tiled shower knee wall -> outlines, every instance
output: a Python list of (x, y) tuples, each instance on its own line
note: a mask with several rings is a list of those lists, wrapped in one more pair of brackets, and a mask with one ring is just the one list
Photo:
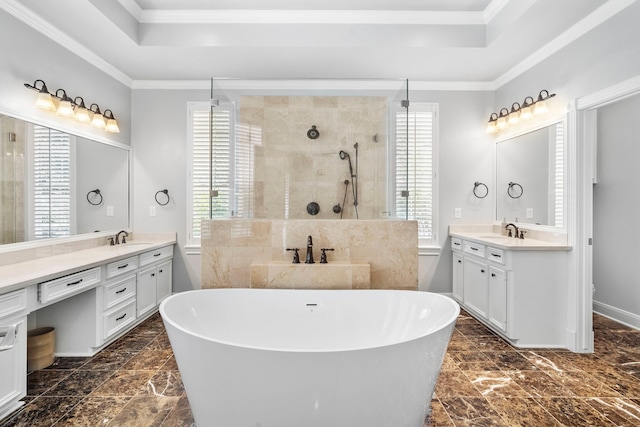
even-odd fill
[(255, 261), (291, 261), (292, 253), (285, 248), (300, 248), (300, 256), (304, 260), (308, 235), (312, 237), (315, 257), (319, 259), (321, 248), (334, 248), (328, 255), (328, 261), (346, 261), (369, 262), (371, 270), (371, 289), (399, 289), (418, 290), (418, 241), (417, 222), (401, 220), (305, 220), (227, 219), (222, 220), (203, 220), (202, 225), (201, 256), (202, 274), (202, 288), (250, 287), (250, 264)]

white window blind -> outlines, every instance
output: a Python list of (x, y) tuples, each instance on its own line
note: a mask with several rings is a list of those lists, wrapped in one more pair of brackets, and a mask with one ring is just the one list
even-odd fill
[(34, 124), (33, 132), (33, 235), (35, 239), (66, 236), (70, 236), (71, 226), (71, 146), (70, 135)]
[(232, 158), (233, 120), (233, 104), (222, 104), (212, 110), (208, 103), (189, 103), (189, 144), (190, 162), (188, 170), (189, 196), (188, 211), (189, 227), (189, 243), (198, 245), (201, 237), (201, 219), (228, 217), (232, 213), (231, 190), (233, 181)]
[(552, 135), (551, 140), (555, 142), (553, 145), (554, 161), (553, 187), (551, 190), (554, 195), (554, 204), (553, 208), (554, 226), (557, 228), (564, 228), (564, 200), (565, 196), (564, 191), (565, 169), (564, 171), (565, 158), (564, 127), (562, 123), (560, 123), (555, 126), (555, 135)]
[(395, 217), (413, 220), (417, 220), (420, 245), (424, 246), (436, 244), (434, 208), (436, 168), (434, 162), (437, 130), (437, 105), (433, 104), (412, 102), (408, 110), (399, 106), (395, 111), (395, 180), (392, 186), (394, 194), (392, 198), (395, 202)]

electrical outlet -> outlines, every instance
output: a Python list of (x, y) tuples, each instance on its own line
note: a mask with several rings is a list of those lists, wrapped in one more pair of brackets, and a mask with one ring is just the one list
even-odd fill
[(461, 218), (461, 208), (455, 208), (454, 211), (454, 217), (457, 219)]
[(111, 217), (114, 216), (114, 207), (112, 206), (107, 206), (106, 213), (107, 211), (107, 216)]
[(533, 218), (533, 208), (527, 208), (526, 211), (526, 218), (529, 219)]
[(152, 205), (150, 206), (149, 207), (149, 216), (153, 217), (156, 216), (156, 207)]

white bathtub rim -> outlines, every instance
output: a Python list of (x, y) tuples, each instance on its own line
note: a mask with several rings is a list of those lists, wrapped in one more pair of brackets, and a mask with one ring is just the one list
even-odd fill
[[(372, 350), (381, 348), (401, 345), (423, 339), (427, 336), (436, 334), (455, 323), (460, 313), (460, 305), (448, 296), (435, 293), (421, 291), (401, 290), (368, 289), (366, 290), (317, 290), (297, 289), (296, 292), (315, 292), (319, 291), (328, 292), (390, 292), (407, 293), (418, 292), (431, 295), (437, 298), (450, 302), (454, 307), (454, 312), (452, 316), (433, 329), (406, 340), (388, 342), (359, 347), (339, 348), (332, 348), (328, 349), (316, 348), (311, 349), (305, 348), (280, 348), (252, 345), (225, 340), (216, 339), (185, 328), (177, 323), (166, 314), (165, 306), (172, 300), (186, 294), (205, 292), (240, 292), (247, 291), (270, 292), (283, 292), (279, 289), (245, 288), (216, 288), (214, 289), (200, 289), (187, 291), (172, 295), (161, 302), (159, 309), (163, 321), (167, 322), (182, 333), (210, 342), (231, 347), (263, 351), (286, 353), (335, 353)], [(284, 291), (294, 291), (294, 289), (288, 289)]]

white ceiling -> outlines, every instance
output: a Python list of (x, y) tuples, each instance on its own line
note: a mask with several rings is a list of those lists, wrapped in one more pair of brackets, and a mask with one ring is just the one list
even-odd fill
[(636, 0), (215, 0), (0, 0), (0, 6), (126, 84), (133, 87), (140, 81), (191, 80), (228, 77), (252, 79), (299, 79), (401, 78), (447, 84), (472, 84), (496, 87), (622, 10)]

